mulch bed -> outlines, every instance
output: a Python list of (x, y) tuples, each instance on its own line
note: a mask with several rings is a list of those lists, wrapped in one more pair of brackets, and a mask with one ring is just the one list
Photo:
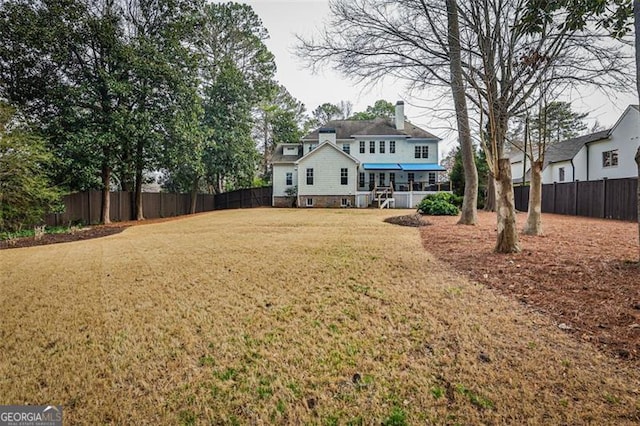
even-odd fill
[(69, 242), (92, 239), (120, 233), (124, 230), (126, 226), (93, 226), (95, 227), (83, 228), (73, 232), (54, 234), (46, 234), (37, 239), (33, 237), (17, 238), (18, 239), (0, 241), (0, 249), (20, 248)]
[[(543, 237), (520, 235), (521, 254), (494, 254), (496, 222), (495, 213), (480, 212), (477, 226), (456, 225), (457, 217), (428, 217), (432, 226), (420, 229), (424, 248), (470, 278), (514, 298), (533, 309), (551, 316), (560, 328), (572, 334), (578, 339), (591, 342), (614, 357), (640, 364), (640, 268), (638, 264), (638, 229), (636, 223), (547, 214), (543, 215)], [(522, 213), (518, 215), (518, 225), (521, 230), (527, 215)]]
[(388, 223), (402, 226), (415, 227), (422, 227), (430, 224), (425, 220), (423, 216), (419, 214), (413, 214), (411, 215), (395, 216), (384, 219), (384, 221)]
[(143, 221), (130, 221), (114, 222), (107, 225), (95, 225), (77, 229), (72, 232), (55, 234), (46, 234), (38, 239), (31, 237), (19, 238), (11, 240), (4, 240), (0, 241), (0, 250), (4, 249), (19, 248), (70, 242), (103, 237), (120, 233), (129, 226), (158, 223), (176, 220), (186, 216), (172, 217), (165, 218), (147, 219)]

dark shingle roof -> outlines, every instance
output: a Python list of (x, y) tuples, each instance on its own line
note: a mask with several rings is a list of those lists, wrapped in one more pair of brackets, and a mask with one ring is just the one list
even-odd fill
[[(389, 119), (384, 119), (380, 118), (375, 120), (334, 120), (327, 123), (321, 128), (334, 128), (336, 131), (336, 139), (349, 139), (353, 136), (365, 136), (369, 135), (384, 136), (406, 136), (414, 138), (441, 139), (436, 136), (406, 121), (404, 130), (397, 130), (395, 127), (395, 122)], [(315, 129), (314, 131), (304, 136), (303, 140), (319, 140), (319, 129)]]
[(598, 132), (563, 141), (552, 145), (548, 147), (545, 156), (545, 164), (571, 160), (576, 155), (585, 144), (608, 138), (609, 136), (610, 130), (604, 130)]
[(271, 163), (292, 163), (298, 160), (302, 155), (284, 155), (283, 151), (284, 145), (278, 144), (275, 149), (272, 155)]

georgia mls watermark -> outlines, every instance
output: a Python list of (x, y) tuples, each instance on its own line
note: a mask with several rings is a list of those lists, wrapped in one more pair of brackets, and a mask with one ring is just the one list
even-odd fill
[(0, 405), (0, 426), (62, 426), (62, 406), (28, 406), (6, 405)]

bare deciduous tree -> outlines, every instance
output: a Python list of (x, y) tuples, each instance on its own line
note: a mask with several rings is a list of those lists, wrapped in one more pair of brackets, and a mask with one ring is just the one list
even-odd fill
[(457, 10), (458, 6), (456, 0), (446, 0), (448, 28), (448, 43), (450, 60), (451, 80), (451, 87), (457, 119), (457, 124), (465, 182), (464, 195), (460, 218), (457, 224), (476, 225), (477, 219), (478, 175), (474, 157), (474, 152), (468, 115), (468, 111), (465, 93), (463, 70), (462, 66), (459, 21)]

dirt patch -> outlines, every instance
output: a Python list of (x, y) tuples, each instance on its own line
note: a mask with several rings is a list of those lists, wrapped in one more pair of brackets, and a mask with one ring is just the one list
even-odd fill
[(422, 215), (418, 214), (413, 214), (411, 215), (395, 216), (384, 219), (384, 222), (388, 223), (402, 226), (415, 227), (421, 227), (430, 225), (423, 217)]
[[(637, 264), (637, 227), (635, 223), (557, 215), (543, 215), (544, 236), (538, 237), (520, 235), (522, 252), (518, 254), (500, 255), (492, 252), (495, 241), (495, 214), (479, 213), (479, 224), (475, 226), (456, 225), (457, 218), (443, 217), (428, 217), (433, 226), (421, 230), (423, 244), (426, 249), (474, 280), (515, 298), (522, 303), (553, 317), (559, 328), (573, 334), (577, 339), (591, 342), (614, 357), (640, 364), (640, 269)], [(518, 213), (518, 227), (522, 228), (527, 215)]]

